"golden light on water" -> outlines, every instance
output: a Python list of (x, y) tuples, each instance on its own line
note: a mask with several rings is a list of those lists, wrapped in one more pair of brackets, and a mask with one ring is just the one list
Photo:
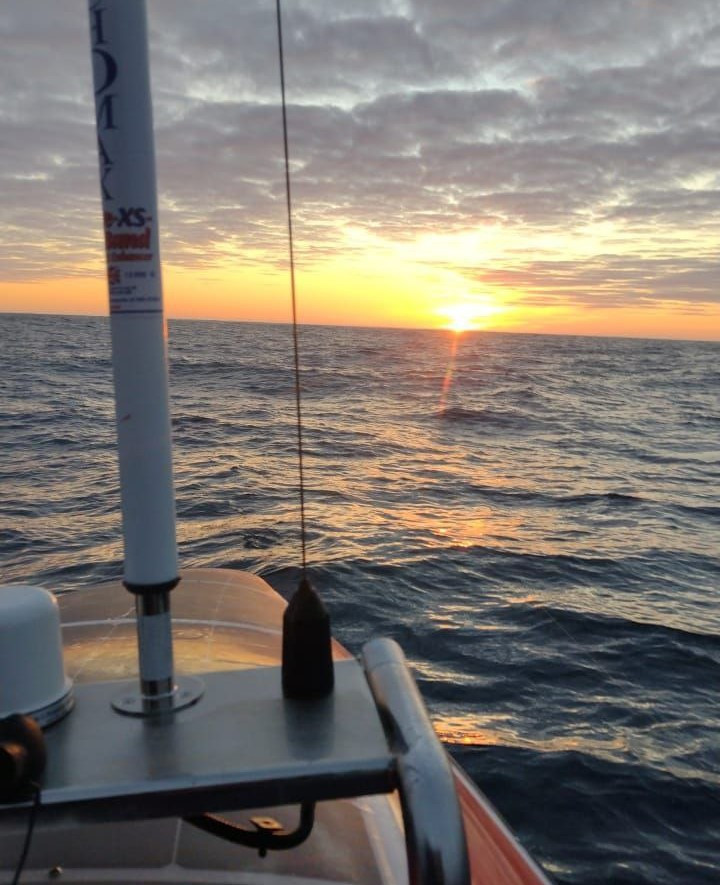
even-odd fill
[(442, 742), (450, 745), (476, 747), (501, 746), (538, 750), (546, 752), (562, 752), (577, 751), (599, 755), (626, 751), (628, 746), (627, 736), (621, 733), (594, 734), (569, 732), (564, 734), (539, 736), (522, 734), (513, 724), (509, 714), (487, 714), (482, 716), (470, 713), (465, 714), (433, 716), (433, 724), (435, 732)]
[(452, 342), (448, 363), (444, 377), (439, 406), (440, 413), (444, 413), (447, 406), (448, 397), (452, 386), (456, 360), (458, 343), (458, 336), (456, 335)]

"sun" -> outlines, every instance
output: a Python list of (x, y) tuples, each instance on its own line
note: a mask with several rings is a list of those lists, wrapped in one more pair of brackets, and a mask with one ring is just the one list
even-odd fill
[(499, 310), (495, 307), (487, 303), (466, 303), (458, 303), (442, 307), (436, 312), (447, 319), (443, 328), (459, 333), (485, 328), (487, 319)]

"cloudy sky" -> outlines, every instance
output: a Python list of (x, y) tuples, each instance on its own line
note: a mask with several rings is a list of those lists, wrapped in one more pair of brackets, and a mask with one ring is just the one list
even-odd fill
[[(312, 322), (436, 326), (458, 319), (497, 329), (720, 338), (720, 4), (715, 0), (283, 0), (301, 320)], [(288, 318), (287, 257), (274, 0), (148, 0), (166, 303), (168, 315), (278, 320)], [(103, 313), (106, 302), (86, 5), (82, 0), (2, 0), (0, 15), (0, 310)]]

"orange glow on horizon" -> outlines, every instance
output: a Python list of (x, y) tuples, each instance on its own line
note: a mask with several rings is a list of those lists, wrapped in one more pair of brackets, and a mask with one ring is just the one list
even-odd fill
[[(299, 321), (303, 324), (408, 328), (444, 329), (459, 333), (472, 330), (528, 333), (720, 340), (720, 304), (652, 303), (645, 305), (595, 307), (571, 302), (534, 306), (519, 289), (489, 289), (485, 295), (451, 296), (463, 284), (460, 275), (441, 269), (337, 258), (326, 261), (322, 266), (301, 268), (298, 277)], [(166, 316), (172, 318), (285, 323), (291, 320), (288, 275), (283, 268), (255, 265), (248, 267), (237, 265), (202, 268), (183, 268), (166, 264), (163, 275)], [(69, 277), (0, 282), (0, 312), (107, 315), (108, 303), (104, 270), (99, 261)]]
[(437, 313), (447, 318), (448, 322), (443, 328), (459, 333), (487, 328), (489, 318), (501, 312), (500, 308), (486, 300), (484, 303), (472, 303), (468, 302), (452, 304), (438, 309)]

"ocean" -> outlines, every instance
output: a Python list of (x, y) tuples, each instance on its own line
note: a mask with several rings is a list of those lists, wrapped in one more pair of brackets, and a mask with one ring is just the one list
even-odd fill
[[(718, 883), (720, 869), (720, 345), (712, 343), (511, 334), (303, 327), (300, 331), (307, 484), (308, 554), (314, 580), (329, 606), (336, 635), (355, 653), (373, 635), (394, 636), (405, 649), (442, 740), (558, 883)], [(0, 579), (4, 582), (36, 582), (58, 592), (121, 576), (121, 545), (107, 318), (0, 315)], [(179, 547), (183, 567), (216, 566), (252, 570), (286, 594), (298, 579), (299, 545), (294, 398), (290, 327), (277, 325), (170, 321), (169, 344)]]

